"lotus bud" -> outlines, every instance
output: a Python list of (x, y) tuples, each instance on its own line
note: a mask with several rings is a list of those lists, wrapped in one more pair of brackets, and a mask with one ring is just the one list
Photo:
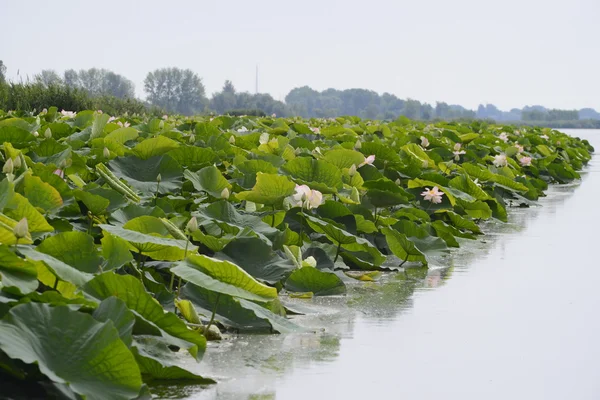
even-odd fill
[(229, 192), (228, 188), (224, 188), (221, 193), (221, 198), (226, 199), (228, 199), (230, 196), (230, 190)]
[(47, 128), (44, 133), (44, 137), (48, 139), (50, 139), (52, 137), (52, 133), (50, 129), (51, 128)]
[(39, 134), (36, 130), (33, 134), (34, 137), (39, 137)]
[(236, 141), (235, 136), (231, 135), (233, 136), (230, 136), (229, 141), (230, 144), (235, 144)]
[(191, 234), (198, 230), (198, 226), (197, 219), (196, 217), (192, 217), (189, 221), (186, 226), (186, 231)]
[(22, 164), (22, 162), (20, 156), (17, 156), (14, 161), (13, 163), (14, 165), (14, 169), (17, 170), (21, 168)]
[(13, 229), (13, 234), (17, 237), (15, 238), (20, 239), (26, 237), (29, 231), (28, 226), (27, 218), (24, 217), (17, 223)]
[(156, 178), (156, 180), (159, 184), (161, 182), (162, 178), (160, 173), (159, 173)]
[(311, 267), (315, 268), (317, 264), (317, 263), (316, 259), (312, 256), (310, 256), (308, 257), (302, 261), (302, 267)]
[(103, 152), (104, 159), (105, 158), (109, 158), (110, 156), (110, 150), (106, 147), (104, 147)]
[(195, 144), (196, 138), (194, 134), (190, 134), (189, 139), (189, 143), (193, 144), (194, 142)]
[(351, 177), (355, 175), (357, 171), (357, 168), (355, 164), (354, 164), (350, 167), (348, 172)]
[(362, 144), (360, 140), (357, 140), (357, 141), (354, 146), (355, 149), (360, 149), (362, 146)]
[(397, 178), (395, 182), (399, 187), (401, 183), (401, 180), (398, 178), (398, 180)]
[(353, 187), (351, 192), (350, 199), (356, 203), (360, 203), (360, 195), (357, 188), (355, 187)]
[(12, 174), (14, 170), (14, 164), (12, 159), (10, 158), (8, 158), (8, 159), (4, 165), (2, 171), (5, 174)]

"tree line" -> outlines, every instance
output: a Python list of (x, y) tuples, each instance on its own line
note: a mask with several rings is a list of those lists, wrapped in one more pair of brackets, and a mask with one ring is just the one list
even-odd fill
[[(157, 69), (148, 73), (144, 81), (145, 99), (143, 103), (135, 98), (135, 86), (132, 81), (121, 75), (105, 69), (92, 68), (76, 71), (72, 69), (67, 70), (61, 75), (52, 70), (43, 70), (33, 78), (33, 84), (49, 89), (65, 88), (86, 94), (92, 97), (112, 97), (132, 103), (136, 102), (172, 113), (187, 115), (212, 113), (221, 114), (240, 114), (290, 116), (329, 118), (345, 115), (354, 115), (369, 119), (395, 119), (402, 115), (415, 120), (439, 120), (484, 119), (513, 122), (517, 121), (554, 123), (559, 121), (600, 120), (600, 113), (590, 108), (578, 110), (567, 110), (547, 109), (541, 106), (534, 106), (502, 111), (492, 104), (480, 105), (477, 110), (470, 110), (458, 105), (436, 102), (435, 106), (412, 99), (401, 99), (390, 93), (379, 94), (373, 91), (364, 89), (350, 89), (344, 90), (330, 89), (318, 91), (306, 86), (292, 89), (285, 98), (285, 102), (275, 100), (270, 94), (241, 92), (237, 91), (232, 82), (227, 79), (221, 90), (208, 97), (202, 79), (192, 70), (172, 67)], [(7, 84), (5, 79), (6, 67), (0, 59), (0, 83)]]

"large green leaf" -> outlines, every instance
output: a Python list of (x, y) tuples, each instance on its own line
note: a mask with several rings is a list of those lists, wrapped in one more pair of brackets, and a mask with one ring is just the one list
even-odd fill
[(413, 242), (406, 237), (403, 233), (400, 233), (395, 230), (388, 228), (384, 228), (380, 231), (385, 235), (390, 250), (398, 257), (404, 261), (411, 261), (422, 262), (425, 266), (427, 263), (426, 256), (415, 246)]
[(50, 255), (37, 251), (30, 247), (20, 246), (19, 251), (28, 258), (35, 261), (41, 261), (48, 266), (51, 273), (63, 281), (71, 283), (77, 287), (80, 287), (93, 278), (93, 275), (84, 271), (79, 270), (77, 265), (72, 266)]
[(187, 245), (190, 252), (198, 248), (190, 244), (185, 241), (166, 237), (143, 233), (133, 230), (106, 224), (101, 224), (97, 226), (109, 233), (126, 240), (139, 250), (147, 252), (157, 251), (169, 246), (176, 247), (185, 250)]
[(0, 283), (5, 291), (11, 288), (16, 288), (19, 294), (26, 294), (35, 291), (38, 286), (36, 267), (28, 261), (24, 260), (16, 255), (9, 249), (7, 245), (0, 245)]
[(256, 183), (251, 191), (245, 191), (237, 194), (236, 197), (241, 200), (245, 200), (267, 205), (274, 205), (282, 202), (284, 198), (293, 194), (295, 190), (296, 185), (285, 176), (258, 172), (256, 176)]
[(108, 297), (101, 302), (92, 314), (95, 319), (101, 322), (105, 322), (110, 320), (118, 331), (120, 339), (128, 346), (130, 346), (132, 342), (132, 331), (135, 324), (135, 316), (133, 312), (128, 309), (126, 304), (120, 299), (116, 297)]
[(349, 168), (353, 165), (357, 167), (365, 161), (365, 156), (359, 152), (354, 150), (344, 149), (334, 149), (326, 152), (323, 159), (340, 169)]
[(132, 150), (134, 154), (143, 160), (147, 160), (152, 157), (160, 156), (170, 151), (179, 147), (179, 143), (175, 141), (164, 136), (158, 136), (153, 138), (147, 139), (137, 144)]
[[(154, 194), (158, 187), (159, 193), (166, 194), (177, 193), (181, 191), (183, 170), (176, 161), (167, 155), (163, 155), (144, 159), (132, 156), (128, 157), (121, 157), (114, 159), (109, 162), (109, 166), (117, 177), (125, 179), (132, 187), (146, 194)], [(157, 176), (161, 174), (161, 183), (157, 186)]]
[(198, 191), (204, 191), (214, 197), (219, 198), (221, 197), (221, 193), (226, 187), (229, 191), (232, 186), (223, 176), (217, 167), (211, 165), (202, 169), (196, 173), (189, 170), (184, 170), (184, 177), (190, 181), (191, 181), (194, 187)]
[(192, 171), (196, 171), (200, 168), (218, 161), (219, 157), (212, 149), (192, 146), (186, 146), (184, 147), (180, 147), (170, 151), (167, 154), (182, 166), (186, 167)]
[(104, 140), (111, 140), (121, 144), (123, 144), (128, 141), (134, 140), (138, 137), (138, 133), (136, 129), (131, 127), (123, 127), (114, 130), (105, 136)]
[(257, 279), (274, 284), (280, 280), (293, 269), (293, 264), (288, 260), (281, 257), (273, 251), (271, 247), (261, 239), (254, 237), (243, 237), (232, 240), (222, 249), (222, 253), (217, 253), (215, 257), (232, 262), (242, 268), (252, 276)]
[(54, 187), (40, 179), (38, 176), (26, 175), (24, 179), (23, 190), (25, 196), (33, 206), (38, 207), (46, 211), (52, 210), (62, 206), (63, 201), (59, 192)]
[(326, 221), (310, 216), (306, 214), (302, 214), (312, 229), (319, 233), (325, 234), (329, 240), (347, 250), (355, 252), (366, 252), (372, 257), (375, 264), (379, 265), (385, 261), (385, 257), (374, 245), (364, 238), (358, 237)]
[(206, 345), (206, 341), (203, 335), (189, 329), (181, 319), (171, 312), (166, 312), (162, 307), (145, 289), (141, 282), (131, 275), (117, 275), (111, 272), (105, 272), (87, 283), (84, 291), (98, 300), (103, 300), (113, 296), (122, 300), (130, 310), (145, 321), (145, 326), (136, 324), (136, 330), (146, 330), (148, 334), (162, 337), (168, 340), (170, 344), (186, 349), (197, 359), (200, 359), (204, 352)]
[(106, 261), (103, 266), (103, 270), (110, 270), (118, 268), (132, 261), (133, 257), (130, 251), (127, 241), (109, 233), (105, 232), (103, 238), (101, 239), (102, 249), (102, 254)]
[(290, 333), (303, 331), (304, 329), (296, 325), (289, 320), (272, 312), (256, 303), (240, 298), (235, 298), (225, 294), (213, 292), (192, 284), (188, 284), (183, 287), (182, 296), (190, 300), (196, 308), (208, 315), (214, 310), (216, 310), (216, 320), (227, 326), (230, 326), (240, 330), (259, 330), (272, 329), (281, 333)]
[(372, 180), (364, 182), (363, 186), (367, 189), (367, 195), (370, 202), (376, 207), (387, 207), (402, 204), (407, 204), (409, 200), (414, 196), (406, 191), (394, 182), (386, 178), (381, 178), (383, 179)]
[(94, 238), (86, 233), (75, 231), (70, 232), (63, 232), (47, 238), (36, 248), (37, 251), (47, 254), (81, 271), (93, 274), (100, 271), (104, 262), (94, 243)]
[(304, 267), (294, 271), (287, 279), (285, 282), (285, 288), (290, 291), (295, 292), (311, 292), (316, 296), (335, 295), (345, 293), (346, 289), (345, 285), (341, 279), (333, 272), (322, 271), (312, 267)]
[(51, 232), (55, 230), (47, 221), (41, 213), (24, 197), (20, 193), (15, 193), (5, 210), (5, 214), (9, 217), (19, 222), (23, 218), (27, 218), (29, 228), (29, 232)]
[(142, 385), (142, 381), (140, 371), (133, 355), (121, 340), (118, 331), (111, 322), (100, 322), (88, 315), (71, 309), (67, 306), (52, 307), (48, 304), (28, 303), (13, 307), (0, 322), (0, 349), (13, 359), (18, 359), (28, 364), (36, 363), (42, 373), (55, 383), (68, 386), (72, 391), (87, 399), (94, 400), (106, 400), (131, 399), (137, 397)]
[(338, 189), (342, 189), (342, 174), (340, 169), (331, 163), (321, 160), (317, 160), (311, 157), (298, 157), (287, 162), (281, 169), (289, 174), (299, 182), (307, 185), (313, 189), (316, 189), (324, 193), (337, 193)]
[(257, 281), (250, 275), (236, 264), (224, 260), (220, 260), (203, 255), (191, 255), (184, 261), (180, 262), (175, 266), (171, 268), (171, 272), (185, 280), (191, 282), (196, 285), (215, 292), (227, 294), (236, 297), (244, 298), (257, 301), (268, 301), (277, 297), (277, 293), (276, 289), (265, 285)]

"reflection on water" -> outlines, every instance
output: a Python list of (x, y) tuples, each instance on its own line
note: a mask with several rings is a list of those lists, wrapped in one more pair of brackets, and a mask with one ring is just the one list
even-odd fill
[[(219, 379), (219, 384), (207, 387), (158, 387), (153, 389), (159, 398), (220, 399), (396, 398), (401, 395), (411, 398), (536, 398), (600, 398), (600, 383), (595, 379), (600, 368), (599, 326), (591, 321), (600, 304), (594, 285), (585, 285), (580, 279), (600, 280), (600, 270), (590, 261), (595, 255), (592, 230), (586, 231), (586, 221), (600, 221), (600, 214), (593, 200), (600, 197), (600, 159), (596, 155), (583, 175), (583, 183), (552, 187), (536, 207), (512, 208), (506, 224), (486, 223), (482, 228), (486, 235), (474, 240), (463, 240), (460, 248), (425, 269), (419, 268), (397, 273), (383, 273), (378, 282), (348, 281), (349, 288), (347, 296), (323, 297), (309, 300), (287, 299), (288, 303), (308, 310), (306, 315), (295, 316), (296, 322), (315, 331), (307, 333), (282, 335), (239, 335), (218, 343), (211, 343), (202, 363), (186, 365), (196, 372)], [(568, 134), (587, 138), (600, 149), (600, 131), (575, 131)]]

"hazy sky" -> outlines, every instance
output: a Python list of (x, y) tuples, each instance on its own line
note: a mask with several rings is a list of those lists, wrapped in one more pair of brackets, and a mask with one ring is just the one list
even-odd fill
[(22, 76), (31, 76), (43, 69), (65, 70), (97, 67), (110, 69), (134, 81), (138, 95), (143, 96), (143, 81), (147, 72), (157, 68), (172, 66), (192, 69), (201, 76), (209, 94), (219, 90), (226, 79), (231, 79), (238, 90), (254, 91), (255, 67), (259, 65), (259, 90), (282, 100), (291, 88), (307, 85), (319, 90), (330, 88), (364, 88), (433, 103), (438, 100), (474, 108), (480, 103), (494, 103), (502, 109), (538, 104), (554, 108), (600, 108), (600, 0), (407, 0), (331, 1), (327, 0), (279, 1), (256, 0), (168, 1), (83, 1), (0, 0), (0, 58), (8, 66), (8, 76), (15, 80), (18, 68)]

